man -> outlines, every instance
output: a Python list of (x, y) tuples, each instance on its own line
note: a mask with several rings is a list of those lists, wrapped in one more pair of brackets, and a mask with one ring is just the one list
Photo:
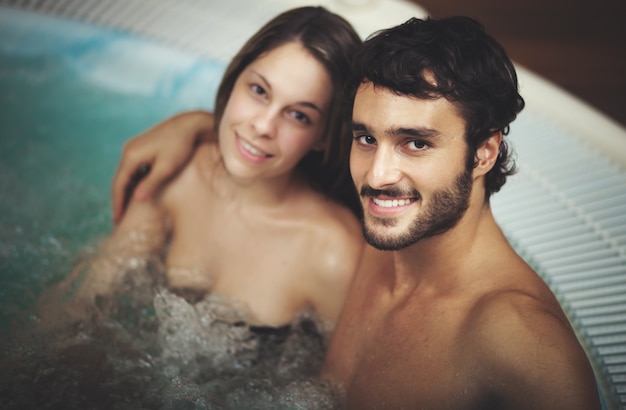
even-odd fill
[[(495, 221), (489, 205), (490, 196), (499, 190), (513, 170), (504, 136), (524, 104), (518, 93), (515, 69), (501, 46), (485, 33), (482, 26), (471, 19), (461, 17), (438, 20), (412, 20), (368, 38), (356, 59), (353, 85), (353, 140), (350, 169), (363, 206), (363, 232), (369, 244), (354, 278), (330, 343), (323, 376), (338, 386), (347, 409), (590, 409), (601, 408), (591, 366), (556, 298), (540, 278), (512, 249)], [(122, 188), (135, 167), (145, 159), (156, 164), (153, 175), (143, 183), (143, 197), (189, 155), (179, 137), (174, 145), (165, 142), (168, 132), (158, 132), (126, 153), (133, 158), (123, 160), (114, 184), (115, 212), (119, 216)]]
[(460, 17), (440, 20), (411, 20), (402, 25), (380, 32), (366, 41), (355, 62), (352, 153), (349, 166), (363, 206), (363, 229), (369, 248), (349, 292), (330, 344), (325, 366), (325, 377), (340, 387), (347, 409), (591, 409), (600, 407), (593, 374), (585, 354), (553, 294), (533, 270), (514, 252), (496, 223), (489, 206), (489, 196), (498, 190), (512, 170), (503, 136), (523, 105), (514, 68), (504, 51), (474, 20)]

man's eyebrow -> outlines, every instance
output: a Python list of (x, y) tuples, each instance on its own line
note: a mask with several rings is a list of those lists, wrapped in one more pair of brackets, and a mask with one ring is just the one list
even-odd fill
[(356, 122), (352, 122), (352, 130), (355, 131), (368, 131), (367, 127), (364, 124)]
[[(386, 134), (397, 137), (402, 136), (408, 136), (427, 139), (430, 138), (435, 138), (440, 136), (440, 132), (434, 129), (423, 127), (414, 128), (408, 127), (398, 127), (394, 128), (391, 128), (386, 131)], [(352, 131), (364, 131), (369, 132), (368, 128), (365, 124), (357, 122), (352, 122)]]
[[(317, 111), (321, 114), (322, 114), (322, 109), (313, 103), (308, 101), (302, 101), (295, 104), (306, 107), (309, 107)], [(270, 83), (262, 74), (257, 71), (253, 69), (251, 69), (252, 74), (253, 73), (261, 79), (264, 84), (264, 86), (268, 88), (271, 92), (272, 88), (272, 87)]]
[(435, 138), (440, 136), (440, 132), (434, 129), (423, 127), (413, 128), (403, 127), (399, 127), (388, 130), (388, 134), (394, 136), (409, 136), (421, 138)]

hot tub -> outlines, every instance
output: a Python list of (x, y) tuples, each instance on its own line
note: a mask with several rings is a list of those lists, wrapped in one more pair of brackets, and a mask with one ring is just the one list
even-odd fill
[[(145, 2), (108, 0), (97, 2), (69, 0), (56, 2), (37, 2), (44, 15), (30, 11), (29, 1), (15, 8), (0, 7), (0, 331), (8, 334), (16, 317), (21, 321), (37, 318), (23, 314), (35, 301), (42, 288), (64, 276), (79, 254), (111, 229), (109, 186), (124, 141), (169, 115), (190, 108), (211, 109), (218, 82), (228, 59), (260, 24), (294, 3), (278, 0), (256, 8), (242, 0), (227, 2), (202, 2), (203, 12), (199, 12), (200, 3), (190, 0), (149, 5)], [(524, 68), (518, 66), (521, 90), (528, 106), (512, 125), (509, 139), (517, 154), (518, 173), (492, 199), (494, 214), (517, 251), (535, 268), (559, 298), (594, 366), (607, 408), (626, 408), (626, 131), (597, 111)], [(383, 14), (380, 1), (368, 1), (365, 10), (346, 1), (327, 1), (333, 8), (353, 21), (361, 35), (405, 20), (409, 14), (423, 17), (424, 11), (401, 1), (387, 3)], [(220, 35), (228, 41), (210, 41)], [(183, 390), (196, 387), (182, 384)]]

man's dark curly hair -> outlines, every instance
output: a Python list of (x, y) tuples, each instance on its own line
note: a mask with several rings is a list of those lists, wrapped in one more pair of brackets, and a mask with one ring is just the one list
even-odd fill
[[(367, 39), (356, 55), (353, 62), (353, 75), (348, 87), (348, 95), (354, 96), (360, 84), (366, 81), (400, 94), (426, 99), (445, 98), (456, 106), (466, 123), (466, 140), (468, 144), (468, 167), (474, 166), (477, 148), (496, 132), (508, 133), (510, 124), (524, 107), (524, 101), (518, 92), (518, 82), (514, 66), (502, 46), (486, 33), (482, 25), (469, 17), (452, 17), (438, 20), (429, 18), (424, 20), (413, 18), (401, 25), (375, 33)], [(501, 188), (507, 177), (516, 171), (507, 143), (503, 138), (497, 162), (485, 177), (485, 195), (486, 199)]]

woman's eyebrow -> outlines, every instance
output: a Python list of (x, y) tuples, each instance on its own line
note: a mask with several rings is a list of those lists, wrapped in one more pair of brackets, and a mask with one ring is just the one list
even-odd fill
[(260, 73), (257, 71), (253, 69), (250, 69), (251, 72), (255, 75), (259, 77), (267, 88), (270, 90), (272, 89), (270, 82)]
[[(311, 108), (317, 111), (321, 114), (322, 114), (322, 109), (313, 103), (308, 101), (302, 101), (300, 102), (296, 102), (296, 105), (307, 107)], [(267, 78), (257, 71), (253, 69), (249, 70), (255, 75), (259, 77), (264, 84), (263, 85), (269, 89), (267, 90), (272, 90), (271, 84), (267, 79)]]

